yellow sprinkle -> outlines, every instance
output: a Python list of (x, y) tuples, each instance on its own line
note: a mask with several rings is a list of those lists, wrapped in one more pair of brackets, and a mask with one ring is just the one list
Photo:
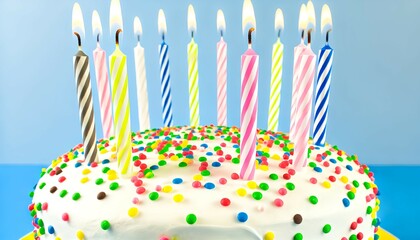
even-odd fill
[(105, 148), (101, 150), (100, 151), (101, 154), (106, 154), (108, 152)]
[(326, 188), (330, 188), (331, 187), (331, 183), (328, 181), (324, 181), (322, 184), (322, 186)]
[(112, 170), (108, 170), (107, 173), (109, 175), (115, 175), (118, 173), (116, 171), (111, 169)]
[(160, 160), (164, 160), (165, 159), (165, 155), (161, 154), (158, 156), (159, 161)]
[(263, 138), (265, 140), (269, 140), (270, 136), (269, 138), (269, 135), (264, 135)]
[(368, 240), (374, 240), (373, 237), (369, 237)]
[(240, 188), (236, 191), (239, 196), (244, 197), (246, 195), (247, 191), (243, 188)]
[(56, 237), (55, 240), (61, 240), (61, 238), (60, 237)]
[(268, 171), (269, 169), (270, 168), (266, 165), (260, 165), (259, 169), (263, 171)]
[(163, 192), (166, 193), (172, 192), (173, 189), (172, 186), (167, 185), (169, 186), (164, 186), (162, 189)]
[(348, 178), (346, 176), (342, 176), (340, 179), (342, 182), (346, 184), (348, 182)]
[(179, 159), (177, 155), (173, 155), (169, 158), (174, 161), (175, 161)]
[(270, 150), (270, 148), (269, 147), (265, 147), (261, 150), (264, 152), (269, 152)]
[(83, 175), (87, 175), (88, 174), (91, 172), (90, 169), (87, 168), (83, 170), (82, 173)]
[(274, 154), (270, 157), (275, 160), (280, 160), (281, 159), (279, 155), (278, 154)]
[(248, 188), (252, 189), (256, 189), (258, 186), (256, 182), (254, 181), (249, 181), (247, 184)]
[(130, 208), (128, 211), (128, 215), (132, 218), (136, 217), (138, 214), (139, 213), (138, 208), (134, 207)]
[(76, 235), (79, 240), (83, 240), (84, 238), (84, 233), (80, 230), (79, 229), (76, 233)]
[(352, 187), (350, 191), (354, 193), (358, 192), (357, 191), (355, 187)]
[(108, 180), (114, 180), (118, 178), (117, 174), (108, 174)]
[(72, 153), (68, 153), (68, 155), (67, 155), (69, 159), (73, 159), (74, 158), (74, 154)]
[(153, 177), (154, 174), (151, 172), (147, 172), (145, 176), (146, 178), (150, 178)]
[(193, 176), (193, 180), (197, 181), (201, 181), (203, 178), (204, 177), (200, 174), (197, 174)]
[(181, 147), (185, 148), (188, 144), (188, 140), (183, 140), (181, 144)]
[(184, 196), (181, 194), (176, 194), (175, 196), (174, 194), (173, 200), (178, 203), (183, 201), (184, 200)]
[(117, 159), (116, 154), (112, 154), (111, 157), (111, 159), (116, 159), (116, 157)]
[(116, 146), (113, 146), (111, 149), (112, 152), (116, 152)]
[(42, 168), (42, 172), (46, 172), (46, 168)]
[(265, 233), (264, 238), (264, 240), (274, 240), (275, 236), (273, 232), (269, 231), (270, 232)]
[(288, 142), (287, 147), (290, 149), (294, 148), (294, 144), (293, 143), (289, 143)]
[(256, 150), (261, 150), (262, 147), (259, 143), (256, 147)]
[(183, 161), (184, 162), (188, 164), (189, 166), (193, 161), (193, 160), (188, 158), (184, 158)]
[(89, 178), (87, 177), (85, 177), (81, 179), (80, 182), (84, 184), (85, 183), (89, 181)]

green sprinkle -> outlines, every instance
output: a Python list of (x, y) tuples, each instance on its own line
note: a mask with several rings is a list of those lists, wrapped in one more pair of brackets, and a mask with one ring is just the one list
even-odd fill
[(34, 194), (34, 192), (32, 191), (29, 193), (29, 197), (33, 198)]
[(318, 198), (315, 196), (310, 196), (309, 199), (310, 202), (315, 205), (318, 203)]
[(30, 213), (31, 217), (34, 217), (37, 213), (35, 209), (33, 209)]
[(330, 232), (331, 230), (331, 225), (330, 224), (326, 224), (325, 226), (324, 224), (323, 231), (322, 229), (323, 233), (325, 233), (325, 234)]
[(293, 239), (296, 240), (303, 240), (303, 235), (301, 233), (297, 233), (295, 234)]
[(357, 240), (357, 236), (354, 234), (352, 234), (349, 239), (350, 240)]
[(368, 206), (366, 212), (366, 214), (371, 214), (373, 210), (371, 206)]
[(66, 163), (62, 163), (60, 166), (61, 169), (63, 169), (67, 167), (67, 164)]
[(351, 191), (350, 190), (347, 194), (348, 198), (352, 200), (355, 198), (355, 194)]
[(180, 167), (186, 167), (188, 164), (185, 162), (181, 162), (177, 165)]
[(201, 175), (204, 176), (210, 176), (211, 174), (209, 170), (203, 170), (202, 172), (201, 170)]
[(62, 190), (59, 195), (61, 198), (64, 198), (67, 194), (68, 193), (67, 190)]
[(292, 183), (288, 182), (287, 184), (286, 182), (286, 188), (291, 191), (295, 189), (295, 185)]
[(157, 192), (151, 192), (149, 195), (149, 199), (153, 201), (157, 200), (159, 197), (159, 193)]
[(44, 227), (44, 223), (42, 219), (38, 219), (38, 220), (37, 224), (41, 227)]
[(104, 219), (101, 223), (101, 228), (104, 230), (108, 230), (109, 229), (111, 225), (110, 225), (109, 221), (105, 220)]
[(240, 163), (240, 159), (235, 157), (236, 158), (232, 158), (232, 163), (235, 164), (239, 164)]
[(363, 183), (366, 189), (370, 189), (371, 187), (370, 183), (366, 182)]
[(160, 166), (164, 166), (168, 163), (164, 160), (162, 160), (158, 162), (158, 165)]
[(312, 168), (316, 167), (316, 163), (312, 162), (311, 161), (308, 165)]
[(73, 194), (72, 198), (74, 201), (78, 201), (76, 200), (80, 199), (81, 196), (80, 193), (77, 192)]
[(109, 167), (104, 167), (102, 170), (102, 171), (105, 175), (110, 169)]
[(135, 161), (139, 159), (139, 156), (135, 155), (137, 156), (133, 156), (132, 160)]
[(338, 161), (343, 162), (343, 158), (339, 156), (338, 155), (337, 160), (340, 160)]
[(269, 185), (266, 183), (260, 183), (259, 188), (263, 190), (263, 191), (267, 191), (269, 189)]
[(42, 205), (43, 204), (40, 203), (36, 204), (35, 208), (39, 211), (43, 210), (42, 209)]
[(39, 187), (39, 189), (43, 189), (46, 185), (46, 183), (44, 182), (42, 182)]
[(40, 177), (41, 178), (47, 173), (45, 172), (41, 172)]
[(40, 235), (44, 235), (45, 233), (45, 228), (44, 227), (40, 227), (39, 231), (40, 233)]
[(149, 179), (154, 177), (154, 174), (151, 170), (149, 173), (148, 171), (145, 175), (146, 178), (150, 178)]
[(257, 191), (253, 193), (252, 196), (255, 200), (261, 200), (263, 196), (264, 195), (260, 192)]
[(186, 217), (186, 222), (191, 225), (195, 223), (196, 223), (197, 219), (196, 215), (194, 214), (188, 214)]
[(351, 183), (353, 183), (354, 187), (358, 188), (360, 185), (358, 181), (355, 180)]
[(278, 180), (278, 178), (279, 178), (277, 174), (273, 173), (269, 175), (269, 178), (273, 180)]
[(101, 178), (98, 178), (95, 182), (96, 185), (100, 185), (105, 181)]
[(119, 184), (117, 182), (113, 182), (109, 185), (109, 189), (111, 190), (115, 190), (119, 188)]
[(207, 158), (203, 156), (201, 157), (199, 157), (199, 161), (202, 162), (208, 161), (207, 160)]

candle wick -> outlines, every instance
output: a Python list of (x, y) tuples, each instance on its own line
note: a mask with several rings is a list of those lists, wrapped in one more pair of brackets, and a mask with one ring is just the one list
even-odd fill
[(248, 32), (248, 45), (251, 46), (252, 44), (252, 32), (255, 31), (255, 28), (251, 27)]
[(191, 31), (191, 38), (194, 38), (194, 31)]
[(302, 43), (304, 39), (304, 36), (305, 30), (302, 30), (301, 37)]
[(280, 38), (281, 33), (281, 29), (279, 29), (278, 32), (278, 38)]
[(81, 37), (79, 33), (75, 32), (74, 33), (77, 37), (78, 41), (78, 45), (80, 49), (81, 47)]
[(223, 31), (224, 30), (220, 30), (220, 34), (222, 38), (224, 36)]
[(326, 36), (326, 43), (330, 42), (329, 41), (329, 32), (331, 31), (327, 31)]
[(311, 34), (312, 30), (311, 28), (308, 32), (308, 45), (312, 44), (311, 43)]
[(137, 35), (137, 41), (140, 42), (140, 35)]
[(165, 39), (165, 34), (162, 34), (162, 40), (164, 43)]
[(100, 34), (97, 34), (97, 42), (98, 44), (100, 40), (99, 37), (100, 39)]
[(121, 31), (123, 30), (119, 29), (116, 31), (116, 37), (115, 35), (116, 39), (116, 44), (119, 45), (119, 33), (123, 32)]

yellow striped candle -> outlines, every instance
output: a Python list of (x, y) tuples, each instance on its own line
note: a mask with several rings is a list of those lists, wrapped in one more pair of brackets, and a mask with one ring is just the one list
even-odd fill
[(131, 161), (132, 149), (131, 144), (132, 140), (131, 136), (130, 115), (130, 108), (128, 88), (128, 81), (126, 61), (126, 56), (120, 49), (118, 35), (123, 29), (122, 24), (121, 9), (119, 0), (112, 0), (111, 3), (110, 13), (111, 33), (114, 28), (116, 29), (116, 48), (109, 58), (110, 63), (110, 67), (112, 91), (112, 95), (114, 118), (116, 145), (119, 173), (124, 176), (131, 176)]
[(194, 33), (196, 30), (196, 21), (194, 9), (192, 5), (189, 5), (188, 10), (188, 29), (191, 34), (192, 38), (187, 48), (188, 60), (188, 69), (189, 91), (189, 97), (190, 119), (190, 126), (199, 126), (199, 97), (198, 78), (199, 80), (198, 71), (198, 46), (194, 40)]
[(270, 99), (268, 121), (268, 130), (275, 132), (279, 131), (278, 130), (281, 95), (283, 59), (284, 46), (280, 40), (280, 33), (284, 26), (284, 22), (283, 13), (281, 9), (277, 9), (275, 17), (275, 29), (278, 33), (278, 37), (277, 42), (273, 44), (272, 57), (272, 62), (270, 92)]

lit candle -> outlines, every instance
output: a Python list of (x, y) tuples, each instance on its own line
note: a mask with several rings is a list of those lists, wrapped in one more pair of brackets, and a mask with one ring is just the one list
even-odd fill
[(321, 146), (325, 145), (329, 100), (330, 91), (331, 73), (332, 69), (333, 57), (334, 50), (330, 47), (329, 42), (329, 34), (332, 30), (332, 20), (331, 13), (329, 7), (325, 4), (322, 9), (321, 18), (321, 32), (326, 34), (326, 43), (324, 47), (319, 51), (318, 66), (318, 70), (316, 87), (315, 104), (314, 118), (313, 135), (313, 140), (316, 145)]
[(196, 25), (196, 19), (194, 9), (192, 5), (189, 5), (188, 10), (188, 30), (191, 34), (191, 40), (187, 47), (188, 61), (188, 68), (189, 90), (189, 97), (190, 119), (190, 126), (199, 126), (199, 90), (198, 83), (199, 79), (198, 70), (198, 46), (194, 40), (194, 34), (197, 28)]
[(134, 50), (135, 61), (136, 81), (137, 88), (138, 110), (139, 119), (140, 131), (143, 131), (150, 128), (150, 123), (148, 97), (147, 85), (145, 63), (145, 53), (144, 49), (140, 44), (140, 39), (142, 32), (142, 26), (139, 18), (135, 16), (134, 21), (134, 33), (137, 38), (137, 44)]
[(116, 42), (116, 48), (109, 58), (112, 89), (112, 95), (114, 115), (115, 132), (117, 156), (119, 172), (124, 176), (130, 176), (132, 167), (131, 162), (132, 149), (131, 144), (132, 144), (130, 120), (130, 107), (128, 91), (128, 81), (126, 61), (126, 55), (119, 49), (119, 35), (123, 30), (123, 26), (120, 2), (119, 0), (111, 0), (110, 15), (110, 21), (111, 33), (115, 32)]
[(283, 13), (281, 9), (277, 9), (275, 17), (275, 30), (278, 34), (277, 41), (273, 44), (272, 55), (271, 83), (270, 86), (270, 99), (268, 121), (268, 130), (275, 132), (278, 132), (278, 127), (280, 107), (281, 95), (282, 78), (283, 62), (283, 56), (284, 46), (280, 40), (280, 36), (281, 32), (284, 27), (284, 20)]
[(301, 40), (299, 45), (294, 48), (294, 59), (293, 72), (292, 95), (291, 113), (290, 118), (290, 132), (289, 139), (294, 143), (296, 128), (296, 109), (298, 93), (299, 88), (297, 86), (299, 79), (298, 80), (299, 74), (300, 60), (301, 60), (300, 56), (306, 47), (304, 44), (305, 31), (307, 27), (307, 14), (306, 5), (302, 4), (300, 9), (299, 20), (298, 28), (301, 33)]
[(295, 169), (299, 170), (306, 166), (308, 150), (308, 142), (311, 118), (313, 87), (315, 72), (316, 57), (311, 48), (311, 35), (315, 28), (315, 11), (312, 3), (310, 0), (307, 5), (308, 27), (308, 45), (302, 53), (300, 57), (300, 63), (298, 76), (299, 80), (297, 86), (298, 90), (298, 94), (296, 110), (296, 133), (294, 141), (294, 159), (293, 164)]
[(218, 10), (217, 15), (217, 29), (220, 33), (221, 37), (219, 42), (217, 44), (217, 121), (219, 126), (227, 126), (227, 45), (223, 38), (224, 32), (226, 27), (225, 18), (222, 10)]
[(109, 86), (108, 73), (106, 63), (106, 52), (101, 48), (100, 43), (100, 35), (102, 35), (102, 27), (100, 18), (98, 12), (95, 10), (92, 15), (92, 25), (93, 33), (97, 40), (97, 46), (93, 53), (94, 62), (98, 92), (99, 102), (101, 113), (101, 118), (104, 138), (108, 138), (114, 135), (111, 100), (110, 85)]
[(242, 62), (241, 67), (241, 108), (240, 131), (241, 135), (240, 140), (240, 155), (241, 165), (240, 178), (246, 180), (250, 180), (254, 178), (255, 170), (256, 151), (257, 119), (258, 95), (258, 84), (259, 56), (252, 48), (252, 32), (256, 29), (256, 24), (253, 6), (251, 0), (244, 0), (242, 16), (242, 24), (244, 33), (248, 33), (248, 48), (241, 58)]
[(165, 127), (172, 126), (173, 124), (172, 99), (171, 92), (170, 70), (169, 59), (169, 55), (168, 46), (165, 41), (165, 35), (167, 31), (166, 22), (166, 18), (164, 13), (162, 9), (160, 9), (158, 15), (158, 30), (162, 37), (162, 43), (158, 46), (159, 56), (160, 73), (161, 85), (162, 109), (162, 114), (163, 122)]
[(84, 27), (84, 22), (82, 12), (79, 4), (75, 3), (73, 7), (72, 18), (72, 25), (73, 33), (77, 36), (78, 42), (78, 50), (73, 58), (74, 72), (76, 84), (79, 107), (79, 115), (81, 123), (83, 139), (85, 161), (89, 163), (97, 162), (98, 159), (96, 143), (96, 136), (92, 95), (91, 85), (90, 81), (89, 60), (88, 56), (82, 51), (81, 43), (81, 39), (85, 32)]

